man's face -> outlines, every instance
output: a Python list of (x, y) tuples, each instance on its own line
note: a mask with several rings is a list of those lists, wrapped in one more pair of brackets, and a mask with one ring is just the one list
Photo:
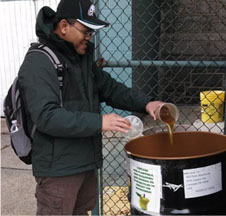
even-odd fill
[(87, 47), (88, 43), (89, 40), (90, 42), (91, 36), (91, 31), (93, 31), (82, 24), (78, 22), (75, 22), (75, 23), (71, 25), (69, 23), (68, 29), (67, 27), (67, 32), (64, 37), (65, 40), (70, 42), (73, 43), (75, 49), (79, 55), (84, 55), (86, 52)]

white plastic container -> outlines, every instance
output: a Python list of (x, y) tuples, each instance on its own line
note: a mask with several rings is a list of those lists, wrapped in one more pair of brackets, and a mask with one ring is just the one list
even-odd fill
[(136, 116), (132, 115), (128, 116), (124, 118), (126, 119), (130, 122), (131, 126), (131, 129), (126, 133), (121, 133), (123, 137), (124, 137), (128, 140), (130, 140), (144, 135), (142, 134), (143, 130), (143, 124), (141, 120), (141, 119)]

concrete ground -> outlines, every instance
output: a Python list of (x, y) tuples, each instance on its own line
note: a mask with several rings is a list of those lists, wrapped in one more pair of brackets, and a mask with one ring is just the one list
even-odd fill
[(35, 181), (32, 175), (31, 166), (23, 164), (15, 155), (10, 145), (9, 135), (6, 127), (4, 119), (1, 119), (1, 215), (35, 215), (36, 209), (36, 201), (34, 196), (35, 190)]

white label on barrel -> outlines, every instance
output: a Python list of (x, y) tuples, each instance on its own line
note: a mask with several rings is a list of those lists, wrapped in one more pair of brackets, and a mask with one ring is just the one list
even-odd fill
[(184, 186), (185, 194), (185, 198), (191, 198), (200, 197), (212, 194), (218, 192), (222, 190), (222, 166), (220, 162), (216, 164), (199, 168), (189, 169), (183, 170)]
[(130, 158), (131, 183), (131, 192), (132, 194), (131, 205), (140, 211), (149, 214), (153, 212), (154, 213), (159, 213), (160, 211), (160, 199), (162, 195), (162, 191), (161, 186), (162, 188), (162, 183), (161, 166), (157, 165), (152, 165), (136, 161)]

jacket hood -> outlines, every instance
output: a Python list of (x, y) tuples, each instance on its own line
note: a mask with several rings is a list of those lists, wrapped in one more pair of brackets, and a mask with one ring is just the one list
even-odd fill
[(44, 38), (48, 39), (52, 33), (54, 29), (54, 22), (56, 18), (56, 12), (49, 7), (46, 6), (41, 9), (40, 10), (37, 17), (36, 24), (36, 35), (40, 38)]
[[(46, 7), (41, 8), (38, 14), (36, 21), (36, 34), (39, 39), (39, 42), (47, 45), (53, 48), (56, 47), (61, 53), (66, 54), (68, 58), (72, 60), (75, 58), (79, 61), (80, 61), (77, 53), (72, 43), (64, 40), (54, 33), (54, 24), (57, 20), (56, 16), (56, 12), (49, 7), (45, 6)], [(93, 50), (93, 45), (90, 41), (87, 50)]]

